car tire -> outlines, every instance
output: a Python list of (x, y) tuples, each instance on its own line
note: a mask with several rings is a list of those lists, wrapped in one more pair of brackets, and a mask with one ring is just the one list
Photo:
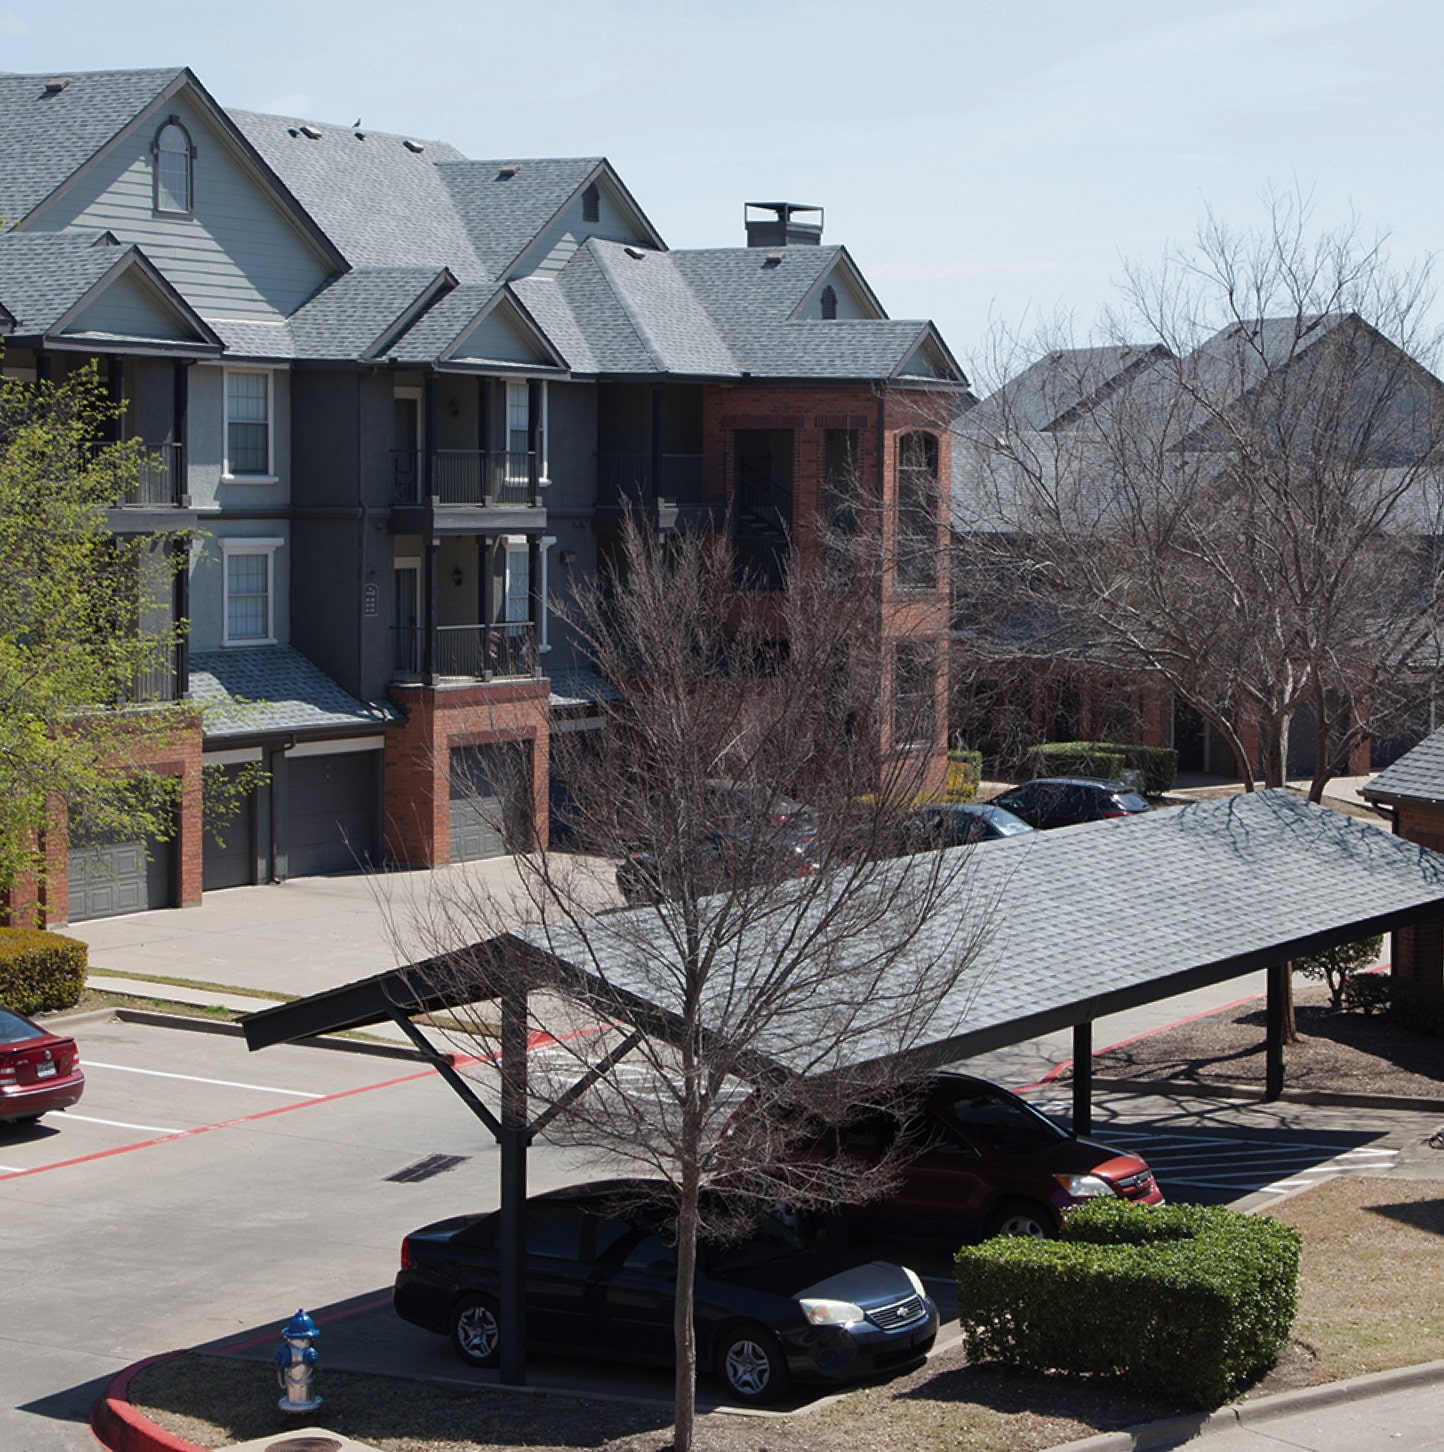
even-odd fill
[(729, 1329), (719, 1340), (716, 1358), (716, 1374), (730, 1397), (745, 1404), (761, 1405), (775, 1401), (786, 1392), (789, 1381), (788, 1367), (778, 1342), (770, 1332), (757, 1324), (745, 1324)]
[(489, 1296), (473, 1294), (461, 1297), (453, 1307), (450, 1320), (450, 1339), (456, 1354), (469, 1365), (482, 1368), (494, 1367), (499, 1363), (501, 1346), (499, 1313), (495, 1300)]
[(1024, 1201), (1009, 1201), (1001, 1205), (989, 1219), (985, 1234), (988, 1239), (997, 1236), (1012, 1236), (1034, 1238), (1054, 1238), (1058, 1232), (1056, 1222), (1050, 1212), (1036, 1203)]

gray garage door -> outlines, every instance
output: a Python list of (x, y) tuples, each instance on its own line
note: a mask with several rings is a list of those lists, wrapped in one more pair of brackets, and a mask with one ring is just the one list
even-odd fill
[(287, 815), (288, 875), (293, 877), (354, 870), (379, 858), (376, 830), (376, 752), (367, 751), (333, 755), (291, 758), (286, 762), (289, 809)]
[[(215, 818), (208, 811), (203, 849), (203, 891), (251, 884), (255, 881), (256, 845), (256, 793), (252, 791), (238, 800), (226, 799), (232, 810), (222, 818)], [(233, 781), (245, 770), (245, 766), (229, 764), (216, 768)]]
[(68, 865), (69, 919), (75, 922), (172, 906), (174, 843), (155, 841), (147, 842), (79, 830), (72, 831)]
[(450, 861), (469, 861), (502, 855), (528, 839), (531, 822), (530, 783), (530, 742), (512, 742), (455, 748), (450, 751)]

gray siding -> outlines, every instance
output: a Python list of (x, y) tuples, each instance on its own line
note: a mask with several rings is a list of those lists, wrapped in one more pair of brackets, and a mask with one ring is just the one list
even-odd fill
[(597, 389), (593, 384), (551, 381), (547, 389), (548, 436), (547, 445), (550, 485), (544, 498), (550, 516), (556, 510), (589, 509), (594, 505), (597, 493), (596, 450), (597, 428)]
[(98, 297), (78, 314), (64, 331), (68, 334), (100, 333), (130, 337), (194, 341), (194, 332), (184, 326), (172, 307), (141, 274), (132, 270), (120, 276)]
[(452, 351), (455, 358), (520, 363), (534, 363), (550, 367), (552, 360), (541, 352), (533, 338), (521, 328), (506, 308), (498, 306)]
[(561, 271), (578, 247), (590, 237), (621, 243), (634, 243), (651, 246), (651, 242), (604, 180), (599, 181), (600, 202), (598, 222), (583, 221), (582, 193), (578, 193), (550, 227), (541, 233), (510, 271), (509, 278), (536, 275), (553, 276)]
[(829, 284), (835, 290), (837, 301), (836, 319), (840, 320), (877, 319), (880, 315), (877, 309), (850, 281), (843, 266), (837, 266), (824, 277), (796, 314), (799, 319), (822, 319), (821, 294)]
[(197, 108), (178, 96), (169, 108), (186, 126), (198, 154), (194, 163), (194, 216), (158, 216), (154, 213), (151, 141), (164, 116), (125, 135), (91, 170), (29, 222), (32, 230), (59, 230), (69, 227), (110, 229), (120, 240), (141, 245), (147, 256), (204, 317), (267, 320), (290, 312), (314, 292), (329, 272), (320, 255)]

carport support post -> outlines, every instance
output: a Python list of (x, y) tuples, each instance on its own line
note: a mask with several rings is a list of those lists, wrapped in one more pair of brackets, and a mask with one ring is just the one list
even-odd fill
[(1281, 1098), (1284, 1084), (1284, 1011), (1289, 985), (1290, 962), (1283, 962), (1269, 966), (1267, 974), (1265, 1102), (1272, 1102)]
[(1092, 1020), (1073, 1025), (1073, 1078), (1072, 1111), (1073, 1132), (1075, 1137), (1091, 1134), (1092, 1062)]
[(528, 1133), (526, 1080), (527, 1024), (527, 999), (525, 990), (508, 990), (502, 995), (501, 1008), (500, 1223), (500, 1270), (499, 1303), (501, 1330), (500, 1382), (510, 1385), (526, 1384), (524, 1274), (526, 1167)]

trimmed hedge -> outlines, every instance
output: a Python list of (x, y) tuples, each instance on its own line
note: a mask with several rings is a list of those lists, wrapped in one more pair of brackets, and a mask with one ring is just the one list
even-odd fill
[(1115, 1375), (1141, 1391), (1214, 1407), (1236, 1393), (1250, 1377), (1269, 1365), (1287, 1339), (1295, 1317), (1300, 1238), (1290, 1226), (1217, 1207), (1181, 1206), (1149, 1207), (1101, 1196), (1066, 1214), (1060, 1240), (1001, 1237), (961, 1250), (955, 1258), (961, 1319), (970, 1361), (989, 1359), (1028, 1370)]
[(57, 934), (27, 928), (0, 928), (0, 1004), (25, 1016), (72, 1007), (79, 1001), (85, 985), (88, 963), (88, 945), (81, 941)]
[(1033, 749), (1033, 758), (1037, 776), (1081, 775), (1117, 778), (1126, 770), (1141, 773), (1143, 793), (1150, 796), (1162, 795), (1173, 788), (1177, 775), (1177, 750), (1169, 747), (1155, 747), (1129, 743), (1081, 742), (1045, 743)]
[(947, 771), (944, 801), (972, 801), (982, 778), (983, 758), (981, 751), (949, 750), (947, 754)]

